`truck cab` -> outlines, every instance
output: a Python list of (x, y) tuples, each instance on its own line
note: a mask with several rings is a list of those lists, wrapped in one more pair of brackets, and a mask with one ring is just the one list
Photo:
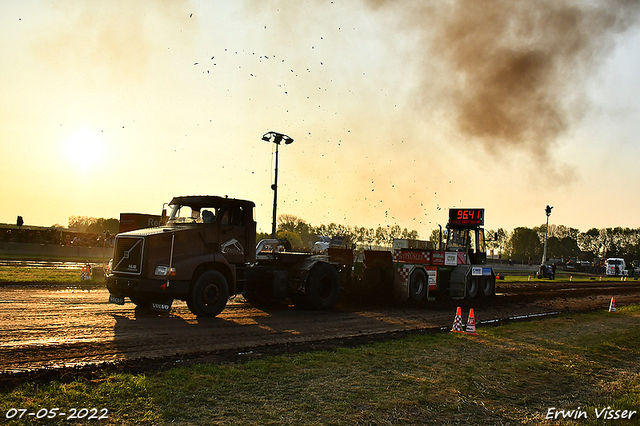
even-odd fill
[(472, 299), (478, 297), (488, 297), (495, 294), (495, 285), (496, 277), (492, 268), (485, 266), (487, 258), (485, 233), (483, 228), (484, 224), (484, 208), (451, 208), (449, 212), (449, 220), (447, 226), (446, 252), (457, 252), (458, 256), (463, 258), (450, 272), (448, 287), (448, 291), (451, 296)]
[(446, 243), (446, 251), (455, 252), (462, 252), (468, 254), (468, 259), (470, 264), (486, 264), (486, 249), (484, 229), (479, 227), (469, 228), (449, 227)]
[(220, 252), (225, 255), (227, 262), (233, 264), (251, 263), (255, 261), (256, 231), (256, 223), (253, 216), (255, 206), (253, 202), (233, 199), (207, 196), (199, 196), (195, 197), (175, 197), (170, 204), (172, 210), (167, 224), (175, 228), (190, 229), (199, 235), (203, 246), (198, 249), (208, 253)]

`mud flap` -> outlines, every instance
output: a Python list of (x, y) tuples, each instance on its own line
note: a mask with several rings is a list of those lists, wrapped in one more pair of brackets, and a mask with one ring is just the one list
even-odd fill
[(466, 297), (466, 280), (467, 276), (470, 272), (471, 266), (469, 265), (458, 265), (452, 270), (449, 285), (449, 294), (451, 298), (456, 299), (461, 299)]
[(428, 283), (427, 288), (426, 299), (429, 301), (435, 301), (436, 299), (435, 295), (433, 295), (432, 291), (437, 289), (437, 283), (438, 275), (437, 277), (438, 271), (436, 270), (426, 270)]
[(150, 307), (149, 305), (150, 310), (166, 313), (170, 312), (173, 300), (167, 300), (169, 301), (157, 302), (150, 302)]
[(125, 300), (124, 297), (120, 297), (110, 294), (109, 297), (109, 303), (111, 303), (119, 305), (123, 305), (125, 304)]

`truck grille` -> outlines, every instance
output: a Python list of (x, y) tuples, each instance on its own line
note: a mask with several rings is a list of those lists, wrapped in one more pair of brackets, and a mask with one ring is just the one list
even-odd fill
[(144, 238), (136, 237), (118, 236), (116, 239), (113, 263), (113, 271), (117, 272), (140, 275), (142, 271), (142, 258), (144, 242)]

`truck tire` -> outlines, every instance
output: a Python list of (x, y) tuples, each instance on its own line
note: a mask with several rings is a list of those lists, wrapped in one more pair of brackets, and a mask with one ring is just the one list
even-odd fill
[(494, 295), (495, 291), (495, 278), (492, 276), (484, 276), (486, 277), (482, 277), (481, 281), (482, 285), (481, 291), (482, 296), (486, 297), (490, 297)]
[(334, 267), (326, 263), (317, 263), (310, 271), (307, 278), (305, 296), (303, 305), (309, 309), (314, 310), (327, 310), (332, 308), (338, 300), (340, 291), (340, 283), (338, 274)]
[(421, 301), (424, 297), (426, 293), (427, 287), (427, 279), (426, 275), (423, 270), (417, 269), (411, 274), (409, 282), (409, 299), (412, 301), (417, 302)]
[(206, 317), (212, 317), (218, 315), (225, 308), (229, 295), (229, 290), (227, 281), (223, 275), (217, 271), (211, 270), (203, 273), (199, 276), (194, 285), (191, 292), (190, 298), (187, 302), (189, 309), (196, 315)]
[(465, 298), (469, 300), (475, 299), (478, 294), (480, 286), (479, 279), (479, 277), (475, 276), (468, 276), (466, 282), (466, 296)]

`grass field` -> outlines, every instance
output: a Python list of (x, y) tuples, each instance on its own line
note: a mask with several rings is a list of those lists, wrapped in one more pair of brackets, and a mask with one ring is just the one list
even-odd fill
[[(5, 424), (221, 425), (362, 425), (467, 424), (472, 425), (605, 424), (603, 418), (610, 414), (632, 418), (614, 420), (613, 424), (639, 424), (640, 398), (640, 306), (621, 307), (618, 313), (598, 312), (480, 328), (478, 336), (449, 333), (421, 336), (349, 349), (272, 357), (235, 364), (208, 364), (137, 375), (124, 374), (108, 375), (96, 380), (79, 380), (69, 383), (25, 384), (10, 392), (1, 394), (0, 413)], [(94, 409), (98, 417), (108, 408), (107, 420), (86, 420), (91, 412), (77, 411), (85, 420), (66, 420), (66, 416), (81, 408)], [(53, 420), (36, 420), (27, 413), (56, 416)], [(26, 409), (22, 420), (8, 420), (6, 415), (19, 417), (18, 409)]]
[(549, 280), (548, 278), (540, 279), (536, 278), (536, 274), (533, 272), (529, 274), (521, 272), (517, 273), (507, 273), (509, 272), (499, 273), (504, 279), (496, 281), (498, 285), (502, 282), (537, 282), (552, 283), (555, 281), (570, 281), (568, 280), (577, 281), (602, 281), (619, 282), (625, 280), (630, 281), (637, 280), (637, 277), (624, 277), (616, 276), (596, 275), (585, 273), (575, 273), (563, 271), (558, 271), (556, 274), (555, 280)]
[(33, 267), (11, 266), (0, 266), (0, 283), (31, 283), (44, 284), (67, 283), (81, 283), (81, 269), (61, 269)]

